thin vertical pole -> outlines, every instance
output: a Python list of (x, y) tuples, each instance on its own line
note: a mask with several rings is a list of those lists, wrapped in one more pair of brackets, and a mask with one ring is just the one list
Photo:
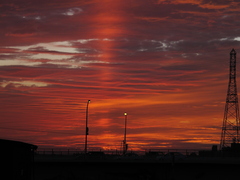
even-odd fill
[(125, 119), (125, 127), (124, 134), (123, 147), (123, 154), (126, 154), (127, 150), (126, 136), (127, 130), (127, 113), (126, 112), (124, 113)]
[(89, 133), (88, 122), (88, 109), (90, 101), (91, 100), (88, 100), (86, 108), (86, 126), (85, 139), (85, 148), (84, 149), (86, 155), (87, 153), (87, 138)]

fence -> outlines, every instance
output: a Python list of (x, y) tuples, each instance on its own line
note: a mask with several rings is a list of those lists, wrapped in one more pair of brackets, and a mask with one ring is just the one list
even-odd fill
[[(201, 150), (193, 149), (148, 149), (150, 150), (140, 151), (128, 151), (128, 153), (134, 153), (140, 155), (144, 155), (148, 153), (159, 153), (166, 154), (170, 152), (178, 152), (182, 154), (187, 156), (192, 155), (199, 155), (199, 151)], [(86, 153), (82, 150), (74, 149), (40, 149), (36, 151), (37, 156), (38, 155), (75, 155), (82, 154)], [(117, 150), (111, 150), (93, 149), (89, 149), (88, 152), (104, 152), (104, 154), (109, 155), (121, 155), (122, 153), (122, 151), (115, 149)]]

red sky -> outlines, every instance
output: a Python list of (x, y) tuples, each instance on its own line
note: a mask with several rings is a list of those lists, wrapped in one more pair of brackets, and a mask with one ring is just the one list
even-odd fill
[(65, 147), (83, 149), (85, 128), (85, 113), (87, 101), (91, 100), (89, 107), (89, 148), (119, 149), (123, 139), (124, 127), (124, 112), (128, 113), (127, 143), (130, 149), (188, 148), (204, 149), (220, 143), (221, 128), (227, 89), (229, 65), (229, 53), (233, 47), (237, 53), (240, 46), (240, 23), (239, 19), (240, 11), (240, 2), (232, 0), (127, 0), (19, 0), (10, 0), (0, 3), (0, 102), (0, 138), (17, 140), (35, 144), (40, 148), (47, 147), (61, 148)]

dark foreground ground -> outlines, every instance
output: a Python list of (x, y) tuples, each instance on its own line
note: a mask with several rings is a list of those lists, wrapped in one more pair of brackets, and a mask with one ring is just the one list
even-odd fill
[(137, 160), (95, 160), (93, 159), (89, 160), (67, 159), (62, 158), (44, 159), (39, 158), (35, 160), (34, 169), (34, 179), (37, 180), (168, 180), (172, 179), (179, 180), (226, 180), (235, 178), (239, 176), (240, 163), (240, 159), (232, 158), (205, 158), (186, 159), (180, 162), (175, 162), (169, 161), (161, 162), (154, 160), (147, 160), (143, 159)]

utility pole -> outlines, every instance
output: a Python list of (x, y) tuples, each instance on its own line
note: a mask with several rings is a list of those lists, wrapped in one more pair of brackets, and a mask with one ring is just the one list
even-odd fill
[(227, 95), (225, 107), (224, 116), (223, 120), (221, 137), (220, 148), (221, 150), (227, 147), (231, 147), (232, 142), (233, 143), (239, 143), (239, 112), (238, 97), (237, 92), (236, 73), (236, 52), (233, 48), (230, 54), (230, 66), (229, 79)]
[(88, 122), (88, 109), (90, 101), (91, 100), (88, 100), (86, 108), (86, 126), (85, 139), (85, 148), (84, 149), (86, 155), (87, 153), (87, 138), (89, 133)]
[(124, 113), (125, 119), (125, 127), (124, 134), (123, 147), (123, 155), (125, 155), (127, 151), (128, 147), (128, 145), (126, 141), (126, 137), (127, 127), (127, 113), (126, 112)]

